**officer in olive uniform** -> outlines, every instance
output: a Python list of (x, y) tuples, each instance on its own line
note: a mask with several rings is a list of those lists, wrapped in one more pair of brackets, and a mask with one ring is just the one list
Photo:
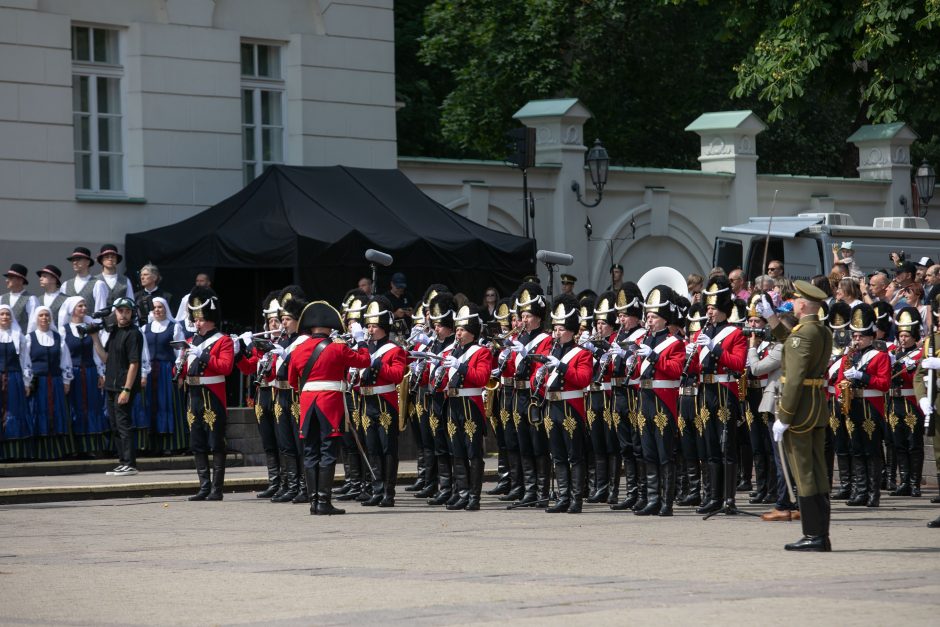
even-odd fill
[(800, 321), (788, 334), (786, 327), (780, 323), (767, 299), (763, 299), (757, 306), (758, 311), (770, 324), (777, 339), (783, 343), (781, 391), (776, 421), (773, 428), (775, 442), (783, 440), (793, 476), (798, 488), (803, 538), (785, 546), (785, 550), (826, 552), (831, 551), (829, 536), (830, 509), (828, 472), (825, 455), (825, 439), (828, 416), (826, 401), (826, 372), (833, 342), (832, 334), (819, 320), (818, 311), (827, 294), (811, 284), (798, 279), (795, 283), (794, 313)]
[[(928, 421), (933, 422), (937, 421), (940, 408), (940, 396), (937, 392), (937, 381), (936, 371), (940, 369), (940, 335), (937, 331), (937, 327), (940, 323), (940, 288), (933, 287), (928, 298), (928, 305), (931, 309), (933, 328), (926, 330), (923, 351), (923, 357), (915, 373), (914, 382), (915, 395), (918, 400), (918, 405), (924, 417), (925, 432)], [(938, 480), (940, 480), (940, 431), (934, 423), (933, 441)], [(928, 393), (927, 384), (930, 377), (934, 377), (933, 398)], [(940, 516), (926, 524), (931, 528), (940, 528)], [(931, 500), (931, 503), (940, 503), (940, 495)]]

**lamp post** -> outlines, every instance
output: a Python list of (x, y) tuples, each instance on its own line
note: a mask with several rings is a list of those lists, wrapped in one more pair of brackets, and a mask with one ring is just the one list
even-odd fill
[(595, 207), (601, 202), (602, 198), (603, 189), (607, 182), (609, 161), (609, 157), (607, 152), (600, 140), (596, 139), (592, 147), (588, 152), (586, 156), (586, 161), (591, 179), (597, 195), (596, 200), (592, 203), (587, 203), (582, 199), (579, 181), (573, 181), (570, 188), (575, 192), (577, 201), (586, 207)]
[(917, 169), (914, 177), (920, 202), (919, 217), (925, 217), (927, 213), (929, 203), (934, 193), (936, 180), (935, 170), (925, 159)]

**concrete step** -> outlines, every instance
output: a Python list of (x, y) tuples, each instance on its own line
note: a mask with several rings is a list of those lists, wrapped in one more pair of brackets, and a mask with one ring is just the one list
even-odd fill
[[(56, 476), (63, 475), (103, 473), (117, 465), (118, 460), (112, 457), (96, 459), (75, 459), (51, 461), (6, 463), (0, 464), (0, 477)], [(144, 472), (193, 469), (193, 456), (189, 454), (160, 457), (138, 457), (137, 462), (137, 469)], [(245, 459), (241, 452), (229, 451), (225, 465), (229, 467), (245, 465)]]

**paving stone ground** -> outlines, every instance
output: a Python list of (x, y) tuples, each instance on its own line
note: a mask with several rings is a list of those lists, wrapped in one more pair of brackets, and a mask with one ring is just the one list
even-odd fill
[(302, 505), (275, 505), (254, 498), (252, 493), (227, 494), (222, 503), (188, 503), (180, 497), (100, 500), (0, 506), (0, 596), (3, 624), (121, 625), (212, 624), (307, 625), (390, 624), (429, 625), (515, 623), (521, 624), (872, 625), (940, 625), (940, 532), (924, 525), (940, 513), (940, 506), (928, 504), (933, 490), (923, 498), (884, 498), (880, 509), (834, 507), (832, 535), (835, 552), (828, 554), (793, 554), (782, 551), (783, 544), (800, 536), (799, 523), (764, 523), (750, 517), (722, 517), (706, 521), (685, 509), (671, 519), (642, 518), (591, 505), (583, 515), (550, 515), (540, 511), (506, 511), (490, 496), (480, 512), (445, 512), (400, 493), (395, 509), (364, 508), (353, 504), (345, 517), (310, 517)]

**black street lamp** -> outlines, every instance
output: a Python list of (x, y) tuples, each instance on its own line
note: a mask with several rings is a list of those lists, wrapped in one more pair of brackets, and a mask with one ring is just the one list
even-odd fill
[(587, 207), (595, 207), (601, 202), (602, 198), (603, 189), (607, 182), (609, 161), (609, 157), (607, 152), (600, 140), (596, 139), (593, 146), (588, 152), (586, 156), (586, 163), (588, 167), (589, 173), (597, 195), (596, 199), (593, 203), (589, 204), (583, 201), (580, 190), (580, 185), (577, 181), (573, 181), (570, 188), (575, 192), (577, 201), (581, 204)]
[(920, 202), (920, 217), (926, 216), (929, 203), (934, 193), (936, 180), (935, 170), (925, 159), (917, 169), (914, 177)]

